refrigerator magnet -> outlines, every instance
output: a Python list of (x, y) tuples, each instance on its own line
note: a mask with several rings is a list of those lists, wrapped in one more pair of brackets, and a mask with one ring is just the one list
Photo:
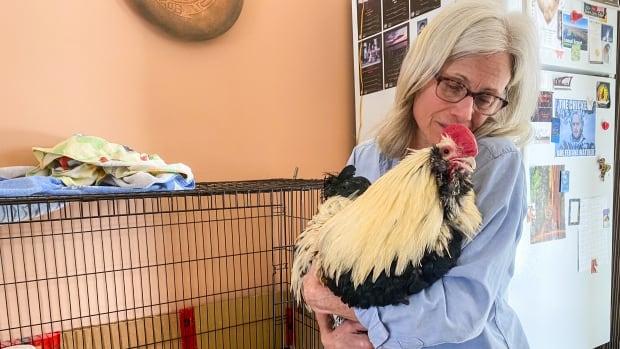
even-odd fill
[(608, 121), (603, 121), (601, 124), (602, 129), (606, 131), (609, 129), (610, 125)]
[(563, 171), (560, 171), (560, 192), (565, 193), (569, 191), (570, 179), (570, 175), (569, 171), (565, 170), (561, 170)]
[(610, 92), (610, 86), (609, 82), (604, 82), (598, 81), (596, 84), (596, 102), (598, 107), (601, 108), (610, 108), (611, 101)]
[(603, 181), (605, 180), (605, 175), (606, 177), (607, 172), (609, 172), (611, 168), (611, 165), (607, 163), (606, 162), (604, 157), (602, 157), (597, 160), (600, 173), (600, 180)]

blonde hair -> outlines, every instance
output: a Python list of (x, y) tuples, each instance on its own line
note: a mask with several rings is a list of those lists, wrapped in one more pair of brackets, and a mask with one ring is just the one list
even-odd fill
[(518, 12), (506, 12), (501, 3), (493, 0), (459, 0), (441, 11), (425, 28), (409, 50), (402, 64), (395, 93), (395, 100), (391, 109), (378, 126), (377, 141), (380, 148), (387, 155), (394, 158), (403, 156), (412, 140), (416, 124), (412, 114), (413, 105), (416, 95), (434, 76), (447, 63), (469, 55), (486, 55), (504, 51), (510, 55), (512, 62), (511, 78), (506, 89), (507, 107), (487, 119), (484, 124), (473, 131), (477, 138), (485, 136), (510, 136), (519, 147), (528, 141), (532, 133), (530, 120), (537, 102), (539, 73), (538, 50), (538, 42), (534, 22), (525, 14)]

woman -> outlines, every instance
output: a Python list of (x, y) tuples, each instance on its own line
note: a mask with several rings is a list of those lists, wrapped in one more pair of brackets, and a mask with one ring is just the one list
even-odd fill
[[(483, 224), (474, 239), (464, 244), (457, 266), (430, 287), (410, 297), (409, 305), (374, 307), (367, 309), (349, 308), (320, 283), (311, 271), (304, 279), (304, 299), (315, 310), (324, 348), (468, 348), (483, 349), (512, 348), (521, 349), (530, 347), (517, 316), (503, 297), (513, 273), (515, 252), (521, 235), (526, 206), (525, 175), (521, 156), (517, 148), (530, 138), (530, 119), (536, 104), (538, 92), (538, 56), (536, 35), (533, 22), (525, 14), (504, 12), (497, 1), (489, 0), (459, 0), (441, 11), (427, 26), (408, 53), (401, 67), (394, 105), (380, 126), (376, 138), (356, 146), (348, 162), (356, 166), (358, 175), (364, 176), (373, 182), (401, 160), (408, 148), (419, 149), (438, 143), (444, 126), (455, 123), (467, 125), (478, 138), (479, 150), (473, 180), (478, 204), (483, 216)], [(329, 314), (337, 314), (347, 319), (342, 325), (332, 329)]]

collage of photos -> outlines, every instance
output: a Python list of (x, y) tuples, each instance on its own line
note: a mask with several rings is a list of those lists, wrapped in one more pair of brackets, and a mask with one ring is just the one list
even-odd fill
[(557, 57), (563, 60), (578, 62), (582, 61), (594, 64), (613, 64), (610, 60), (610, 55), (613, 48), (614, 36), (614, 27), (608, 20), (607, 7), (592, 3), (584, 2), (582, 8), (565, 8), (565, 0), (538, 0), (532, 2), (532, 13), (539, 29), (540, 39), (542, 47), (556, 51)]
[(416, 38), (427, 25), (429, 20), (428, 13), (441, 7), (441, 0), (425, 0), (421, 1), (411, 0), (357, 0), (357, 18), (359, 61), (359, 79), (360, 95), (364, 95), (395, 87), (403, 59), (410, 46), (412, 40)]
[[(609, 109), (611, 104), (610, 97), (610, 82), (597, 81), (595, 87), (591, 90), (586, 89), (572, 93), (573, 98), (557, 98), (552, 91), (543, 91), (539, 92), (537, 107), (531, 119), (534, 132), (534, 143), (541, 144), (554, 144), (554, 157), (571, 157), (596, 156), (596, 129), (598, 125), (597, 118), (597, 109)], [(596, 96), (596, 101), (592, 101), (592, 96)], [(605, 127), (603, 122), (600, 127)]]

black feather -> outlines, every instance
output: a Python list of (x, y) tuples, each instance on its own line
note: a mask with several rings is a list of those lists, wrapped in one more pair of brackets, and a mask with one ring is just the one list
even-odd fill
[(327, 174), (324, 180), (324, 196), (327, 198), (337, 195), (345, 197), (348, 197), (354, 194), (359, 195), (363, 193), (371, 184), (367, 178), (360, 176), (355, 176), (356, 168), (352, 165), (346, 165), (338, 175), (332, 174)]
[(378, 306), (408, 304), (408, 296), (417, 293), (430, 286), (448, 272), (451, 268), (455, 266), (461, 253), (461, 246), (463, 234), (453, 229), (453, 239), (449, 242), (448, 249), (449, 253), (445, 253), (441, 256), (434, 251), (427, 251), (421, 260), (420, 265), (416, 266), (410, 263), (401, 275), (395, 275), (396, 260), (391, 264), (390, 277), (383, 271), (379, 276), (376, 281), (372, 282), (372, 275), (367, 278), (361, 285), (355, 288), (352, 282), (351, 270), (339, 276), (338, 280), (330, 279), (325, 280), (328, 288), (346, 304), (353, 307), (367, 308), (371, 306)]

